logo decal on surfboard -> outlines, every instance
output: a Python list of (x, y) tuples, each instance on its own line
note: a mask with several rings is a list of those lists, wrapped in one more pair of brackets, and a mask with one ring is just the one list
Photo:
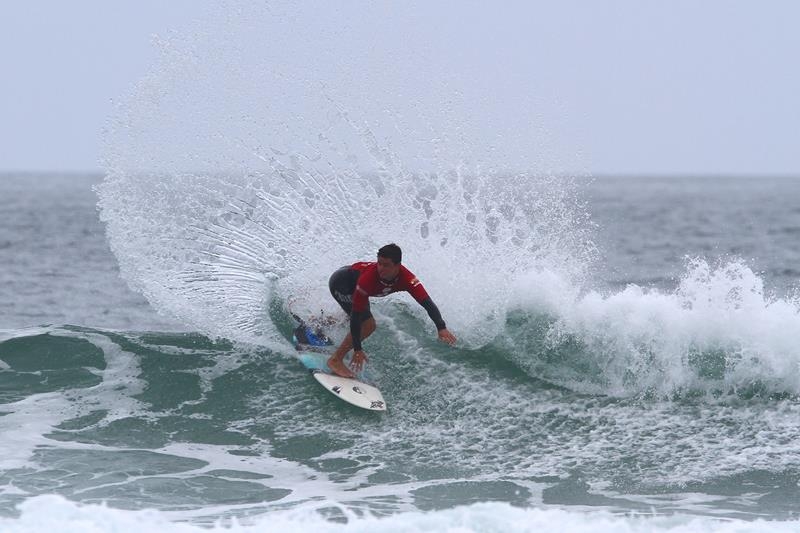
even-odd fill
[(380, 409), (384, 408), (384, 402), (380, 401), (372, 401), (370, 407), (370, 409)]
[(355, 392), (359, 394), (364, 394), (364, 392), (357, 386), (353, 386), (352, 389)]
[(340, 394), (341, 392), (341, 386), (337, 385), (338, 386), (334, 386), (331, 390), (337, 394)]

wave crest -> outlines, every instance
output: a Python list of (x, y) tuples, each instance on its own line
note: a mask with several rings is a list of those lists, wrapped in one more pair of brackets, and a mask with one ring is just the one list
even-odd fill
[(607, 295), (594, 291), (583, 294), (556, 278), (530, 278), (526, 291), (521, 291), (514, 316), (517, 323), (509, 328), (516, 355), (512, 358), (530, 373), (577, 390), (619, 396), (655, 394), (660, 397), (692, 395), (729, 395), (800, 394), (800, 350), (793, 336), (800, 326), (800, 301), (791, 297), (778, 298), (765, 291), (762, 278), (739, 260), (713, 267), (703, 259), (689, 261), (686, 274), (673, 292), (630, 285), (622, 291)]

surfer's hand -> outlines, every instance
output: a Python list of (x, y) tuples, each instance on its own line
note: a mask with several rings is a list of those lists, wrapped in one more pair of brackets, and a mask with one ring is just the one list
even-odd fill
[(350, 362), (350, 366), (353, 371), (357, 373), (361, 372), (363, 368), (364, 363), (368, 361), (368, 357), (363, 350), (359, 350), (354, 352)]
[(438, 339), (452, 346), (456, 343), (457, 339), (447, 328), (438, 331)]

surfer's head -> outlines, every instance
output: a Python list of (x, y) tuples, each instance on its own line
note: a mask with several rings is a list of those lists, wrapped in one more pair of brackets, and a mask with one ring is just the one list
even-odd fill
[(402, 262), (402, 252), (399, 246), (394, 243), (390, 243), (380, 248), (377, 253), (378, 258), (386, 258), (392, 260), (393, 264), (398, 265)]
[(377, 262), (378, 274), (381, 281), (387, 283), (392, 283), (397, 277), (399, 273), (402, 254), (400, 247), (393, 243), (384, 246), (379, 249), (377, 255)]

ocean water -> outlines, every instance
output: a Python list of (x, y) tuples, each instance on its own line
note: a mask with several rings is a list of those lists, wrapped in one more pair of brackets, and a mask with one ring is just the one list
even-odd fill
[[(559, 223), (540, 230), (538, 239), (552, 239), (569, 230), (576, 234), (550, 249), (524, 240), (503, 244), (504, 225), (539, 223), (538, 219), (486, 218), (480, 234), (460, 237), (484, 248), (471, 264), (448, 260), (429, 245), (416, 226), (404, 237), (406, 261), (428, 287), (461, 344), (453, 349), (437, 343), (426, 318), (403, 295), (375, 304), (380, 330), (366, 343), (371, 367), (390, 407), (383, 415), (355, 410), (322, 390), (291, 355), (289, 304), (310, 313), (328, 308), (324, 273), (344, 263), (340, 248), (316, 254), (300, 251), (303, 263), (281, 263), (260, 255), (281, 242), (265, 180), (214, 176), (165, 178), (30, 174), (1, 176), (0, 185), (0, 392), (0, 524), (4, 531), (141, 530), (187, 531), (211, 527), (248, 531), (283, 529), (375, 530), (776, 531), (797, 530), (800, 495), (800, 353), (796, 341), (800, 315), (796, 297), (800, 180), (765, 178), (597, 178), (593, 180), (530, 179), (531, 190), (553, 187), (560, 192), (538, 207)], [(526, 261), (495, 264), (490, 256), (507, 254), (506, 245), (520, 250)], [(187, 210), (166, 190), (189, 194), (189, 184), (197, 187)], [(433, 245), (458, 254), (460, 243), (450, 249), (437, 238)], [(184, 228), (195, 228), (194, 238), (178, 239)], [(592, 260), (582, 270), (567, 263)]]

